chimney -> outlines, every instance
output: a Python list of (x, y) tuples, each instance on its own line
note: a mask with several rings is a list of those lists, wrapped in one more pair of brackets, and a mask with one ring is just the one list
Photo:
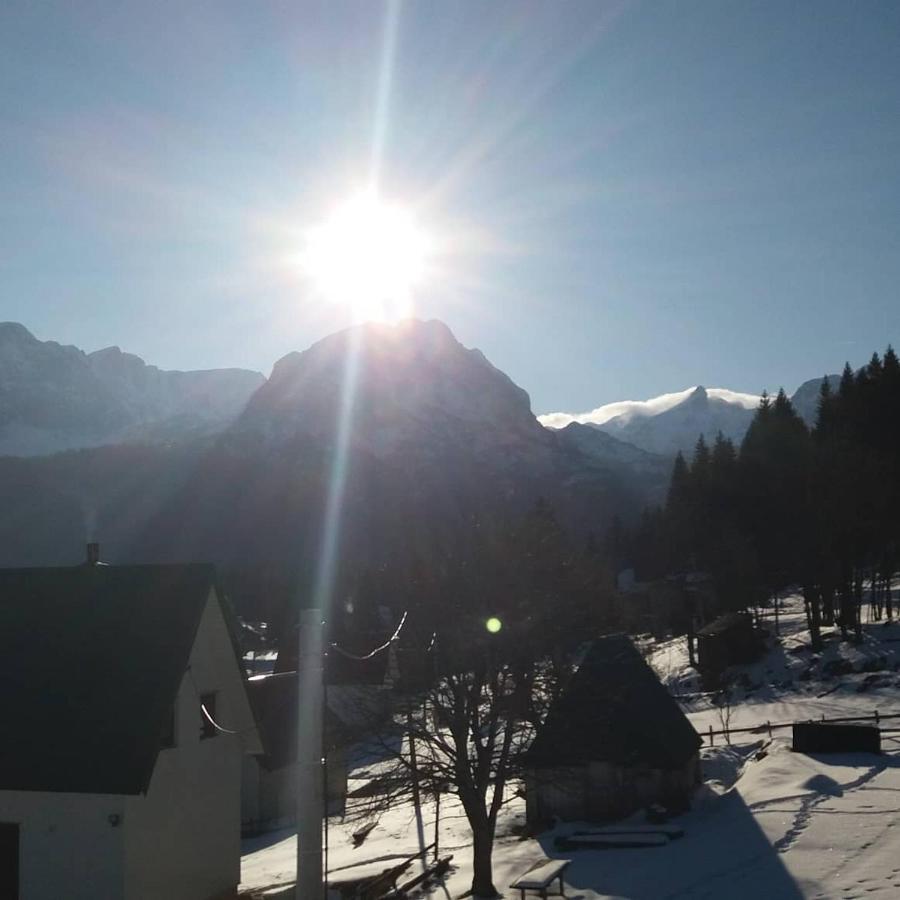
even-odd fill
[(95, 566), (99, 563), (100, 555), (100, 544), (97, 542), (88, 542), (86, 545), (86, 557), (85, 564), (91, 566)]

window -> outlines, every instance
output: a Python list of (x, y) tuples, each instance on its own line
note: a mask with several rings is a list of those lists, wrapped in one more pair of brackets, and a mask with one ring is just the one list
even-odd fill
[(176, 747), (176, 704), (173, 704), (169, 712), (166, 723), (163, 730), (160, 743), (161, 749), (167, 749)]
[(213, 737), (217, 734), (217, 730), (213, 722), (216, 716), (216, 692), (203, 693), (200, 698), (201, 706), (201, 739), (205, 739)]

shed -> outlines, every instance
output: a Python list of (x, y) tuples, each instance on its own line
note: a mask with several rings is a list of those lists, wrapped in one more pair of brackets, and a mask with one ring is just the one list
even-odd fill
[(611, 635), (595, 639), (579, 667), (552, 706), (526, 757), (526, 801), (528, 822), (541, 823), (557, 816), (564, 820), (613, 820), (655, 803), (672, 810), (688, 809), (692, 792), (699, 779), (699, 748), (702, 741), (679, 707), (626, 635)]
[(754, 625), (752, 617), (746, 612), (733, 612), (721, 616), (709, 623), (697, 633), (697, 663), (705, 686), (711, 690), (720, 687), (723, 673), (730, 666), (750, 663), (760, 658), (764, 651), (764, 633)]

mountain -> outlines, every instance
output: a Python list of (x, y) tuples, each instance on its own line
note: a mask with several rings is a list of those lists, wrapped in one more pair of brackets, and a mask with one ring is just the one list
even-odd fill
[(720, 431), (725, 437), (740, 442), (754, 414), (755, 406), (742, 401), (715, 395), (700, 385), (691, 390), (685, 398), (672, 407), (650, 416), (628, 415), (617, 416), (596, 427), (630, 442), (644, 449), (663, 454), (672, 454), (681, 451), (691, 453), (700, 434), (710, 443)]
[(42, 455), (70, 449), (137, 441), (168, 441), (220, 431), (242, 411), (252, 393), (264, 382), (262, 374), (240, 369), (196, 371), (163, 371), (113, 346), (90, 354), (52, 341), (41, 342), (19, 323), (0, 323), (0, 455)]
[(341, 529), (335, 540), (347, 568), (382, 565), (393, 559), (432, 559), (462, 550), (481, 530), (501, 527), (544, 496), (576, 534), (602, 533), (614, 515), (633, 521), (647, 503), (663, 496), (669, 463), (593, 429), (554, 432), (541, 426), (531, 411), (529, 396), (476, 350), (463, 347), (442, 322), (409, 321), (395, 326), (369, 324), (341, 332), (280, 360), (237, 418), (212, 440), (100, 448), (36, 460), (0, 460), (0, 498), (7, 514), (0, 520), (0, 564), (70, 562), (87, 538), (99, 538), (110, 561), (210, 560), (223, 566), (314, 567), (327, 534), (329, 488), (339, 486)]
[[(710, 445), (719, 432), (739, 445), (751, 421), (760, 400), (759, 396), (731, 391), (726, 389), (697, 386), (683, 391), (664, 395), (644, 401), (624, 401), (611, 403), (584, 414), (553, 413), (540, 416), (539, 421), (550, 429), (564, 429), (574, 422), (601, 431), (649, 452), (669, 457), (679, 452), (691, 455), (701, 433)], [(810, 427), (814, 426), (817, 413), (819, 392), (823, 378), (809, 380), (798, 388), (791, 400), (798, 413)], [(839, 375), (828, 375), (829, 380), (836, 391), (840, 379)]]
[(742, 439), (759, 402), (759, 396), (738, 393), (724, 389), (708, 389), (699, 385), (681, 392), (665, 395), (646, 401), (626, 401), (610, 404), (581, 415), (551, 414), (539, 418), (547, 427), (559, 427), (573, 421), (586, 424), (650, 452), (671, 456), (679, 451), (690, 454), (701, 433), (711, 443), (718, 432), (738, 442)]
[(672, 468), (670, 459), (665, 456), (647, 451), (617, 438), (593, 426), (573, 422), (555, 432), (559, 443), (609, 470), (620, 473), (623, 478), (640, 483), (647, 502), (656, 502), (662, 499), (666, 492)]
[[(630, 469), (629, 453), (646, 466), (646, 456), (610, 437), (586, 447), (542, 427), (531, 412), (529, 396), (476, 350), (463, 347), (443, 322), (411, 320), (394, 326), (367, 324), (330, 336), (302, 353), (292, 353), (277, 363), (268, 382), (255, 393), (245, 411), (205, 457), (190, 485), (153, 524), (156, 537), (176, 532), (196, 536), (194, 547), (158, 543), (153, 552), (170, 559), (184, 555), (216, 558), (240, 552), (268, 561), (319, 553), (330, 481), (339, 466), (343, 514), (341, 539), (345, 555), (373, 565), (400, 556), (428, 558), (463, 548), (474, 530), (525, 512), (542, 496), (550, 501), (563, 520), (577, 531), (603, 531), (614, 514), (632, 520), (660, 486), (645, 483), (644, 472)], [(228, 528), (218, 534), (209, 524), (227, 516)], [(354, 389), (344, 389), (349, 371)], [(339, 453), (346, 434), (345, 455)]]

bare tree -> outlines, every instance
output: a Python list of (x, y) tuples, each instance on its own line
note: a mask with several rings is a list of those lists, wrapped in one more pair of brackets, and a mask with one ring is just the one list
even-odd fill
[(431, 685), (407, 702), (378, 740), (384, 758), (375, 790), (351, 812), (367, 817), (417, 794), (434, 798), (440, 791), (458, 796), (473, 835), (473, 897), (498, 897), (493, 881), (492, 850), (500, 812), (523, 768), (524, 754), (573, 660), (573, 650), (590, 632), (589, 622), (600, 600), (598, 582), (568, 550), (568, 545), (548, 508), (540, 506), (512, 535), (492, 536), (443, 583), (449, 593), (431, 604), (437, 637), (428, 650), (435, 675)]
[(732, 688), (725, 686), (714, 696), (714, 703), (716, 707), (719, 721), (726, 743), (730, 745), (730, 724), (733, 710), (732, 695)]
[(374, 740), (382, 758), (375, 781), (367, 796), (352, 801), (347, 814), (364, 820), (374, 818), (402, 801), (419, 803), (419, 798), (434, 798), (440, 793), (458, 796), (473, 835), (473, 896), (481, 898), (496, 897), (491, 859), (499, 812), (513, 795), (509, 786), (521, 775), (524, 754), (560, 680), (561, 670), (549, 657), (525, 664), (505, 657), (487, 642), (467, 641), (472, 657), (467, 667), (441, 675), (433, 687), (420, 696), (411, 699)]

